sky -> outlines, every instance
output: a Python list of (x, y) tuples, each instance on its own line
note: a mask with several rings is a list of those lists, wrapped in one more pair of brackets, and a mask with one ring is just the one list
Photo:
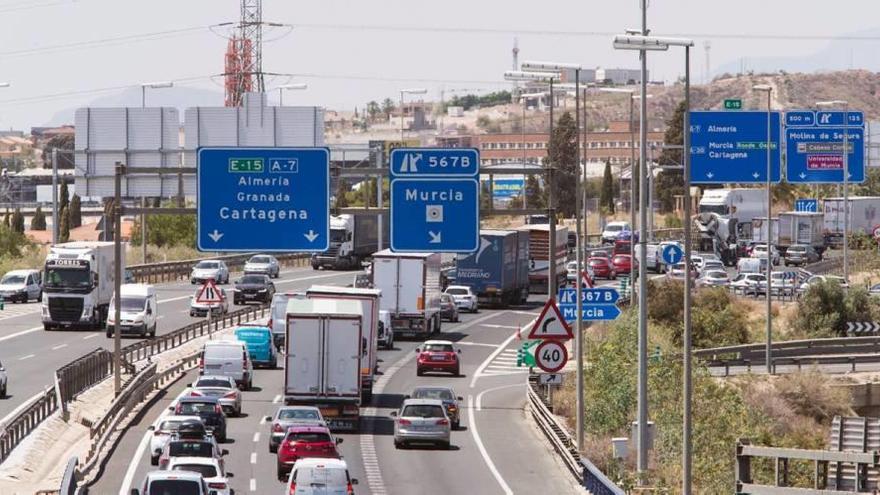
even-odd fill
[[(429, 100), (472, 92), (510, 88), (501, 75), (510, 68), (513, 39), (518, 38), (521, 60), (551, 60), (579, 63), (586, 67), (638, 67), (637, 52), (614, 52), (610, 34), (640, 27), (639, 0), (588, 1), (556, 0), (446, 0), (439, 2), (403, 0), (263, 0), (263, 20), (293, 26), (268, 29), (264, 35), (264, 71), (294, 75), (267, 79), (268, 89), (290, 82), (306, 82), (309, 89), (285, 93), (285, 104), (319, 105), (332, 109), (362, 108), (369, 100), (398, 99), (401, 88), (426, 87)], [(188, 87), (216, 92), (216, 105), (222, 105), (221, 74), (226, 43), (224, 27), (211, 31), (208, 26), (238, 20), (239, 2), (234, 0), (0, 0), (0, 81), (9, 81), (10, 87), (0, 89), (0, 128), (28, 129), (65, 118), (70, 110), (109, 95), (123, 95), (114, 101), (140, 106), (140, 82), (175, 80), (175, 88), (149, 90), (148, 105), (159, 105), (173, 92)], [(834, 4), (812, 0), (650, 0), (647, 25), (655, 35), (690, 36), (696, 41), (691, 71), (695, 82), (702, 82), (705, 72), (705, 41), (711, 41), (711, 68), (760, 67), (760, 59), (800, 58), (811, 69), (879, 68), (872, 55), (880, 48), (880, 3), (876, 0), (847, 0)], [(650, 79), (671, 81), (683, 73), (683, 55), (674, 51), (649, 54)], [(826, 37), (875, 35), (874, 40), (834, 41)], [(766, 39), (763, 35), (808, 37), (804, 39)]]

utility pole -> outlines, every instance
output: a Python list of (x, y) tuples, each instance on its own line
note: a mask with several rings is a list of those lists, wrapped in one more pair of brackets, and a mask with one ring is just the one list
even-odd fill
[(52, 192), (53, 204), (52, 221), (53, 225), (52, 228), (52, 241), (53, 245), (57, 244), (59, 233), (59, 222), (58, 199), (58, 175), (57, 148), (53, 148), (51, 157), (53, 174), (52, 176), (53, 194)]
[(553, 88), (554, 90), (553, 78), (549, 80), (550, 98), (548, 148), (548, 156), (549, 166), (547, 170), (548, 174), (548, 184), (549, 188), (548, 199), (549, 235), (548, 273), (547, 290), (549, 300), (555, 300), (556, 290), (556, 260), (557, 256), (556, 247), (556, 224), (554, 194), (555, 179), (554, 174), (554, 169), (555, 165), (549, 157), (552, 146), (554, 124), (553, 115), (554, 101)]
[[(647, 121), (647, 99), (643, 96), (647, 94), (647, 50), (640, 49), (640, 95), (640, 121), (639, 125), (640, 145), (639, 155), (640, 183), (640, 205), (639, 216), (640, 220), (639, 251), (639, 259), (643, 260), (638, 267), (639, 282), (638, 297), (638, 408), (638, 434), (637, 467), (640, 484), (646, 483), (648, 465), (648, 394), (647, 345), (648, 347), (646, 267), (646, 244), (648, 235), (647, 226), (647, 207), (646, 202), (648, 195), (646, 176), (647, 166), (647, 137), (646, 133)], [(647, 0), (641, 0), (642, 22), (642, 36), (648, 36), (647, 19)], [(686, 264), (691, 261), (686, 259)]]

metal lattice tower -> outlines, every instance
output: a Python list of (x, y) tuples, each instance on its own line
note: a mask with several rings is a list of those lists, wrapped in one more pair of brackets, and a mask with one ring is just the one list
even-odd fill
[(240, 106), (243, 101), (243, 95), (250, 91), (265, 92), (264, 76), (262, 68), (262, 9), (261, 0), (241, 0), (240, 20), (237, 32), (229, 41), (226, 55), (225, 68), (226, 79), (225, 83), (226, 95), (226, 106)]

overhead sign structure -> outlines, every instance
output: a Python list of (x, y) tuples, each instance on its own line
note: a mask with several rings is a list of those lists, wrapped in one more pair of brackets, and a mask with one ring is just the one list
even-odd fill
[(663, 248), (661, 255), (664, 263), (668, 265), (674, 265), (678, 263), (682, 260), (684, 255), (683, 250), (679, 246), (674, 244), (670, 244)]
[(544, 340), (536, 349), (535, 354), (535, 358), (537, 366), (546, 372), (551, 373), (555, 373), (564, 368), (568, 360), (568, 355), (567, 350), (564, 344), (557, 340)]
[[(844, 135), (847, 139), (847, 160), (848, 182), (864, 182), (865, 172), (864, 153), (865, 155), (864, 120), (862, 112), (855, 111), (846, 113), (837, 111), (795, 111), (786, 113), (786, 147), (787, 181), (793, 183), (844, 183)], [(849, 121), (849, 128), (844, 127), (845, 116)]]
[(391, 197), (390, 230), (391, 250), (397, 252), (438, 252), (467, 253), (477, 251), (479, 244), (479, 155), (476, 149), (454, 148), (396, 148), (391, 153), (390, 162), (391, 180), (390, 187)]
[[(765, 183), (767, 179), (767, 112), (754, 112), (695, 111), (690, 113), (691, 151), (691, 182), (697, 184), (704, 183)], [(780, 112), (770, 112), (771, 136), (771, 182), (780, 182)]]
[(222, 291), (218, 289), (214, 281), (209, 279), (204, 282), (197, 295), (195, 301), (200, 304), (215, 304), (222, 303), (224, 299)]
[(329, 148), (250, 148), (218, 147), (214, 148), (199, 148), (197, 156), (197, 223), (198, 227), (197, 244), (199, 250), (215, 252), (246, 251), (321, 252), (329, 248)]
[(795, 200), (795, 211), (800, 212), (818, 212), (818, 200), (809, 198), (803, 198)]
[(564, 373), (543, 373), (539, 375), (539, 384), (544, 385), (562, 385), (564, 378)]
[(527, 339), (540, 339), (544, 340), (555, 339), (569, 339), (573, 338), (573, 332), (554, 301), (551, 299), (546, 302), (540, 315), (536, 320), (528, 335)]

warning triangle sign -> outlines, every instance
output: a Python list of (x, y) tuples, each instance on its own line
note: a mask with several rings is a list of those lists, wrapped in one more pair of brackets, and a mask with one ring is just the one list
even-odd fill
[(198, 293), (195, 301), (202, 304), (221, 303), (223, 300), (223, 293), (218, 288), (213, 280), (210, 279), (205, 281)]
[(533, 326), (528, 336), (529, 339), (569, 339), (573, 338), (573, 333), (570, 327), (561, 314), (554, 300), (550, 298), (545, 305), (540, 315)]

